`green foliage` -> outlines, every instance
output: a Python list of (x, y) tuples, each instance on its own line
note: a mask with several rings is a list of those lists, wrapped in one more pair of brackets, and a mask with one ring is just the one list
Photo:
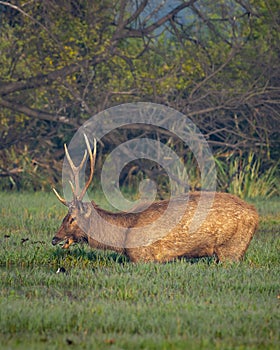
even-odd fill
[[(210, 260), (188, 261), (183, 260), (167, 264), (132, 264), (116, 254), (91, 250), (87, 247), (74, 247), (68, 252), (51, 246), (51, 239), (58, 228), (66, 208), (58, 203), (55, 196), (41, 193), (31, 194), (2, 193), (0, 200), (1, 223), (0, 232), (0, 305), (1, 309), (0, 322), (1, 349), (64, 349), (68, 345), (76, 349), (108, 348), (143, 349), (224, 349), (277, 349), (279, 342), (279, 321), (278, 308), (279, 288), (278, 279), (280, 263), (279, 258), (279, 200), (258, 201), (254, 203), (262, 214), (260, 227), (250, 246), (243, 262), (234, 264), (217, 264)], [(65, 267), (66, 273), (55, 273), (59, 266)]]

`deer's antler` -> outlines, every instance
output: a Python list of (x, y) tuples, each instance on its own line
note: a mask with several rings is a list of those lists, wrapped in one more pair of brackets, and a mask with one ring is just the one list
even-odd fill
[(67, 201), (59, 195), (55, 188), (52, 188), (53, 191), (58, 199), (63, 205), (67, 206)]
[[(96, 140), (94, 137), (93, 146), (93, 151), (92, 153), (91, 148), (87, 137), (84, 133), (84, 136), (86, 144), (90, 159), (90, 174), (88, 180), (80, 193), (78, 197), (78, 200), (82, 200), (89, 186), (92, 181), (94, 173), (95, 168), (96, 152)], [(86, 152), (85, 150), (85, 154), (86, 156)], [(83, 159), (82, 163), (84, 161)]]
[[(71, 169), (73, 182), (69, 181), (73, 195), (73, 199), (81, 202), (92, 180), (94, 173), (95, 164), (96, 156), (96, 139), (94, 139), (93, 146), (93, 153), (91, 150), (90, 144), (85, 133), (84, 135), (85, 141), (87, 149), (85, 150), (83, 158), (81, 163), (76, 167), (71, 158), (66, 144), (64, 144), (65, 153), (66, 157)], [(87, 154), (89, 154), (90, 162), (90, 174), (87, 182), (82, 190), (80, 190), (79, 181), (79, 176), (80, 172), (83, 167), (87, 157)], [(53, 188), (55, 194), (61, 203), (67, 206), (67, 201), (59, 195), (57, 191)]]

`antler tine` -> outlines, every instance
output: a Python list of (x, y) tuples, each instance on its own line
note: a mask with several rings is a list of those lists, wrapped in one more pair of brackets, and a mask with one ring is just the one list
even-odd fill
[(69, 182), (74, 198), (75, 199), (76, 198), (75, 189), (75, 188), (72, 182), (71, 181), (70, 179)]
[(83, 166), (85, 162), (87, 155), (87, 150), (85, 150), (83, 158), (79, 166), (75, 166), (71, 158), (66, 144), (64, 144), (65, 154), (71, 169), (73, 175), (74, 183), (75, 184), (73, 187), (73, 182), (71, 188), (71, 189), (73, 193), (74, 199), (78, 197), (78, 194), (80, 190), (79, 183), (79, 173)]
[(56, 196), (63, 205), (67, 206), (67, 201), (59, 195), (55, 188), (52, 188), (54, 193), (55, 193)]
[(90, 174), (88, 180), (85, 185), (78, 198), (80, 200), (82, 200), (88, 188), (89, 187), (93, 177), (95, 168), (96, 152), (96, 139), (94, 139), (93, 144), (93, 153), (91, 150), (90, 144), (86, 135), (85, 133), (84, 135), (85, 141), (89, 155), (90, 159)]

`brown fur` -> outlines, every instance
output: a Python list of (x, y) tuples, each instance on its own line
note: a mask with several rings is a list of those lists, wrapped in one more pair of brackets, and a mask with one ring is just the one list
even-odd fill
[[(219, 261), (238, 261), (242, 259), (258, 226), (258, 215), (254, 207), (235, 196), (224, 193), (214, 193), (214, 200), (206, 218), (201, 221), (201, 225), (194, 232), (190, 232), (190, 226), (200, 198), (201, 192), (194, 192), (189, 194), (188, 202), (178, 198), (170, 215), (163, 216), (169, 202), (165, 200), (153, 203), (148, 209), (138, 213), (113, 213), (99, 208), (94, 202), (86, 203), (76, 200), (68, 204), (69, 210), (52, 242), (54, 245), (65, 240), (64, 248), (68, 248), (72, 243), (87, 242), (92, 248), (113, 250), (125, 255), (133, 262), (168, 262), (180, 257), (193, 258), (216, 256)], [(105, 232), (100, 217), (116, 226), (125, 228), (122, 236), (117, 235), (113, 227)], [(177, 209), (183, 209), (184, 213), (181, 219), (169, 232), (165, 232), (166, 225), (175, 220)], [(146, 237), (150, 243), (141, 244), (141, 239), (134, 234), (133, 228), (142, 227)], [(161, 225), (147, 226), (162, 216)], [(205, 198), (211, 200), (211, 193), (204, 192)], [(93, 205), (96, 210), (91, 210)]]

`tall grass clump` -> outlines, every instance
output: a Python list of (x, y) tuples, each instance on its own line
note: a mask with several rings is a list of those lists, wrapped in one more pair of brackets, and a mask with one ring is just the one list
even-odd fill
[(247, 156), (243, 155), (237, 156), (232, 154), (226, 157), (225, 160), (221, 160), (218, 155), (214, 158), (217, 166), (218, 187), (223, 190), (225, 190), (242, 198), (269, 198), (275, 195), (279, 195), (280, 193), (279, 175), (277, 173), (279, 162), (264, 170), (262, 168), (262, 161), (261, 157), (250, 151)]

